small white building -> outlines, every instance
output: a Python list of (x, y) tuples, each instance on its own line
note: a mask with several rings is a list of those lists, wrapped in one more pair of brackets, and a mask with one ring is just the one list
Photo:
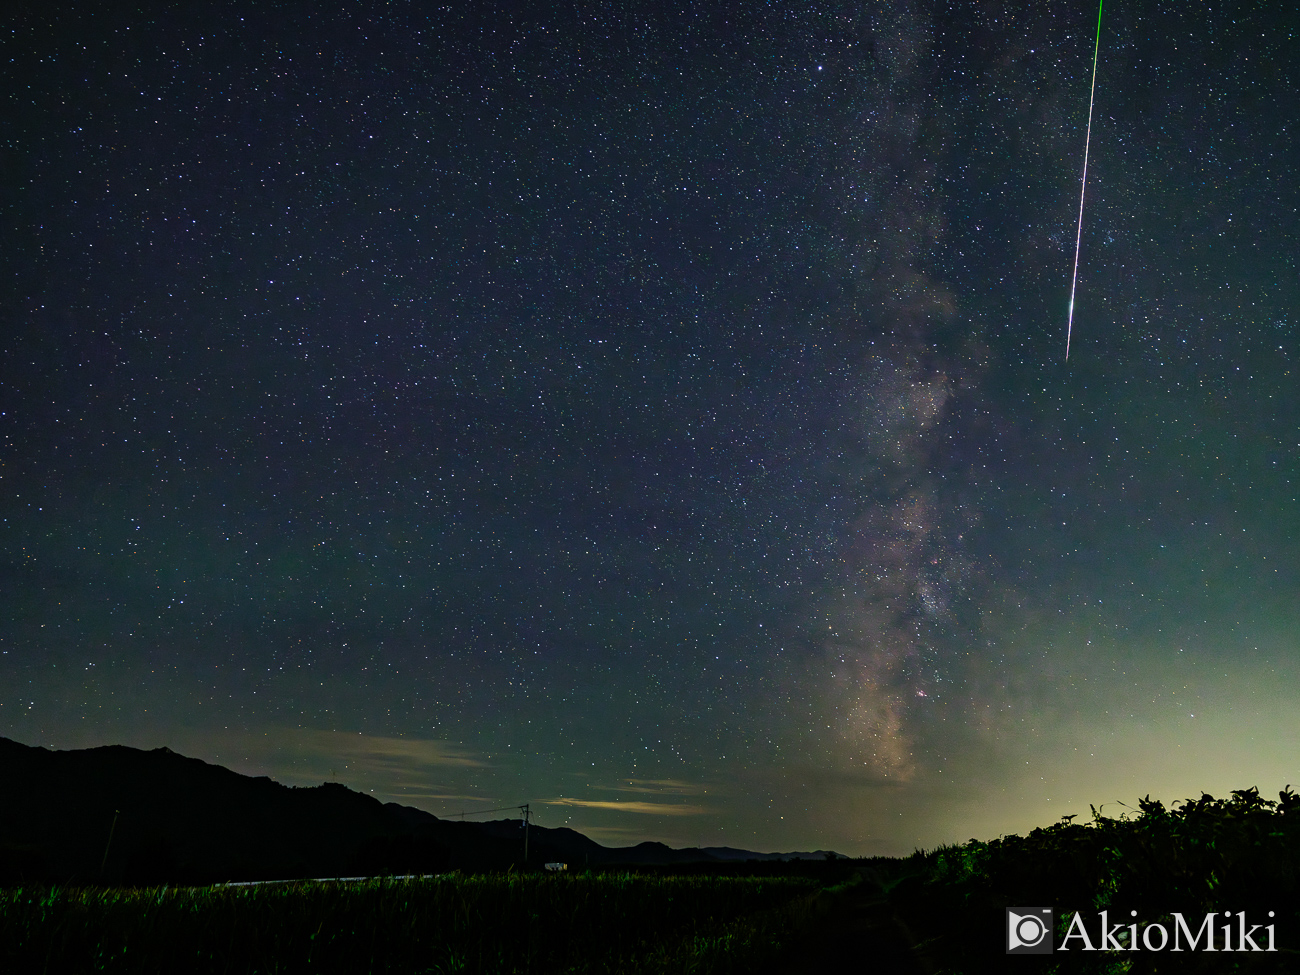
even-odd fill
[(549, 872), (560, 872), (568, 870), (568, 864), (564, 862), (549, 862), (544, 864), (544, 869)]

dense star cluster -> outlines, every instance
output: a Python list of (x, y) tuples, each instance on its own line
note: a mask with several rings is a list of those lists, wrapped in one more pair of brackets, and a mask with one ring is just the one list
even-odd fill
[(1299, 96), (1291, 51), (1300, 17), (1256, 6), (1120, 5), (1103, 20), (1072, 350), (1063, 358), (1096, 7), (913, 2), (863, 5), (358, 5), (60, 6), (17, 14), (4, 35), (0, 279), (0, 735), (47, 746), (159, 745), (295, 784), (331, 778), (442, 814), (531, 800), (543, 825), (573, 825), (597, 839), (888, 852), (1029, 826), (1103, 802), (1293, 782), (1299, 517), (1296, 350)]

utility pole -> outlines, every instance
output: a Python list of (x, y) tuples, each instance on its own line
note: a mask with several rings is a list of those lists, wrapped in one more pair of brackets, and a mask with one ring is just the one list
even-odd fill
[(466, 815), (479, 815), (497, 812), (507, 811), (511, 809), (518, 809), (521, 813), (523, 832), (524, 849), (523, 850), (524, 868), (527, 868), (529, 849), (529, 825), (531, 816), (530, 803), (525, 803), (514, 807), (501, 807), (492, 809), (468, 811), (463, 811), (457, 814), (463, 823)]
[(106, 865), (108, 855), (111, 847), (111, 843), (117, 822), (120, 815), (120, 810), (115, 810), (115, 815), (110, 828), (110, 831), (101, 863), (101, 876), (103, 875)]
[(524, 850), (523, 865), (524, 869), (528, 870), (529, 836), (530, 806), (527, 802), (520, 807), (522, 813), (523, 825)]

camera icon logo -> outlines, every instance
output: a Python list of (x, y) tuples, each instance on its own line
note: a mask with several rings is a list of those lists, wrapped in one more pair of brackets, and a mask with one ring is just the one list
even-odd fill
[(1007, 954), (1051, 954), (1053, 950), (1053, 912), (1051, 908), (1043, 907), (1006, 908)]

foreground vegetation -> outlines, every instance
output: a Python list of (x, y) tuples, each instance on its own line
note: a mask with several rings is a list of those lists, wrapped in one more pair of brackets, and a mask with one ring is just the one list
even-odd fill
[(1056, 944), (1060, 945), (1075, 911), (1095, 919), (1105, 909), (1113, 924), (1160, 924), (1172, 932), (1174, 911), (1199, 925), (1207, 913), (1244, 913), (1254, 921), (1275, 924), (1277, 952), (1224, 952), (1221, 938), (1216, 953), (1155, 951), (1128, 945), (1128, 931), (1118, 933), (1123, 950), (1087, 952), (1076, 938), (1069, 953), (1014, 958), (1017, 970), (1068, 973), (1300, 972), (1300, 798), (1288, 788), (1274, 801), (1262, 798), (1256, 789), (1235, 791), (1227, 800), (1205, 795), (1167, 810), (1159, 801), (1141, 800), (1137, 809), (1115, 818), (1094, 813), (1091, 823), (1073, 823), (1073, 816), (1028, 834), (915, 854), (884, 886), (891, 907), (910, 929), (921, 953), (939, 971), (971, 973), (1006, 971), (1013, 960), (1005, 956), (1006, 907), (1049, 906), (1055, 909)]
[[(1009, 971), (1079, 975), (1300, 971), (1300, 798), (1287, 789), (1273, 802), (1252, 789), (1219, 800), (1207, 795), (1169, 809), (1148, 798), (1126, 814), (1077, 823), (1071, 817), (1028, 834), (919, 852), (906, 859), (827, 862), (816, 869), (792, 864), (749, 865), (749, 876), (717, 875), (718, 866), (684, 867), (690, 874), (463, 875), (331, 883), (308, 882), (242, 887), (119, 889), (27, 887), (0, 892), (0, 971), (310, 973), (612, 973), (782, 973), (797, 960), (826, 956), (824, 970), (873, 969), (968, 975)], [(1107, 910), (1112, 924), (1172, 929), (1176, 912), (1198, 927), (1205, 915), (1243, 914), (1276, 928), (1275, 951), (1226, 951), (1220, 939), (1214, 952), (1133, 949), (1130, 931), (1118, 929), (1117, 943), (1012, 959), (1005, 954), (1006, 908), (1052, 907), (1059, 946), (1076, 912), (1094, 919)]]
[(748, 972), (790, 936), (797, 919), (789, 904), (819, 885), (806, 877), (743, 877), (603, 875), (450, 875), (421, 879), (168, 889), (29, 888), (0, 891), (0, 971), (319, 973), (553, 973)]

